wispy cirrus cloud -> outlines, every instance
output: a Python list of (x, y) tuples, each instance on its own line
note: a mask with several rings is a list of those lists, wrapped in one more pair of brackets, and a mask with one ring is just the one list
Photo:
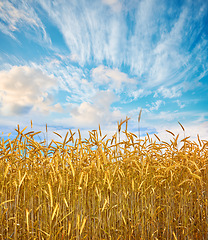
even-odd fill
[(174, 86), (170, 88), (168, 88), (161, 86), (155, 93), (154, 97), (157, 97), (159, 93), (160, 94), (161, 94), (163, 98), (171, 98), (180, 97), (182, 95), (181, 90), (181, 88), (177, 86)]
[[(44, 0), (40, 0), (38, 5), (46, 11), (53, 24), (57, 27), (63, 36), (67, 45), (71, 55), (70, 60), (76, 62), (83, 67), (87, 64), (102, 65), (104, 62), (114, 68), (120, 68), (122, 64), (131, 69), (131, 74), (137, 76), (137, 82), (142, 88), (151, 89), (159, 86), (170, 87), (177, 84), (182, 81), (200, 81), (207, 73), (207, 59), (208, 41), (204, 32), (205, 27), (203, 19), (207, 18), (208, 4), (201, 0), (196, 2), (188, 1), (175, 5), (174, 2), (161, 1), (159, 6), (155, 0), (128, 1), (128, 4), (123, 1), (117, 0), (104, 0), (100, 1), (96, 0), (92, 2), (82, 0), (78, 2), (74, 1), (62, 1), (56, 0), (52, 1)], [(3, 21), (1, 23), (1, 31), (15, 38), (15, 31), (20, 31), (23, 26), (35, 30), (36, 34), (40, 34), (45, 42), (50, 42), (46, 29), (39, 17), (40, 12), (37, 5), (35, 9), (33, 2), (28, 2), (24, 0), (17, 2), (6, 1), (0, 5), (1, 12), (0, 17)], [(110, 6), (113, 11), (108, 11)], [(181, 91), (187, 91), (184, 87)]]
[[(118, 65), (119, 58), (118, 57), (121, 53), (122, 46), (124, 46), (126, 42), (125, 37), (125, 33), (126, 25), (125, 20), (122, 16), (121, 12), (114, 13), (114, 11), (109, 11), (109, 5), (113, 6), (119, 2), (117, 1), (108, 1), (105, 3), (98, 1), (91, 1), (90, 3), (82, 0), (78, 2), (74, 1), (73, 2), (65, 1), (61, 4), (58, 0), (52, 2), (44, 0), (39, 2), (48, 14), (51, 19), (63, 35), (66, 43), (71, 52), (72, 56), (76, 56), (80, 65), (83, 65), (92, 61), (96, 62), (100, 64), (104, 59), (113, 64)], [(120, 65), (122, 62), (122, 55), (120, 59)]]
[[(47, 33), (44, 25), (38, 16), (35, 10), (31, 4), (31, 2), (26, 1), (22, 0), (16, 1), (11, 1), (5, 0), (2, 2), (0, 2), (0, 29), (4, 34), (8, 35), (14, 39), (18, 41), (18, 38), (16, 38), (15, 33), (17, 32), (24, 31), (24, 34), (35, 41), (39, 40), (39, 43), (47, 44), (51, 44), (51, 42), (50, 38)], [(35, 31), (35, 35), (34, 37), (34, 33)]]
[(187, 105), (185, 103), (179, 100), (174, 101), (177, 103), (177, 104), (181, 109), (185, 107)]
[(32, 67), (39, 68), (44, 72), (48, 74), (54, 74), (57, 78), (59, 82), (58, 87), (61, 90), (68, 92), (67, 101), (75, 103), (87, 102), (91, 102), (91, 98), (95, 95), (101, 90), (108, 90), (113, 92), (118, 96), (125, 90), (130, 90), (127, 97), (132, 97), (134, 93), (134, 99), (146, 95), (147, 93), (146, 91), (142, 93), (136, 93), (135, 88), (136, 90), (136, 81), (134, 78), (130, 78), (127, 74), (121, 71), (117, 68), (110, 68), (103, 65), (99, 65), (99, 66), (90, 70), (83, 67), (77, 66), (73, 63), (70, 62), (70, 55), (68, 58), (60, 59), (55, 58), (51, 58), (45, 59), (39, 64), (32, 62), (31, 65)]
[(165, 104), (165, 102), (161, 100), (156, 100), (158, 101), (152, 102), (152, 105), (150, 107), (150, 111), (157, 110), (159, 109), (162, 104)]
[(103, 3), (110, 6), (111, 7), (113, 11), (117, 12), (121, 11), (122, 7), (122, 2), (121, 4), (120, 0), (102, 0)]
[(65, 101), (67, 103), (78, 103), (90, 101), (91, 97), (95, 95), (97, 91), (99, 91), (98, 87), (96, 87), (94, 83), (90, 77), (90, 71), (79, 66), (79, 67), (70, 63), (70, 57), (64, 57), (66, 58), (60, 57), (59, 59), (52, 57), (43, 59), (40, 63), (32, 62), (30, 64), (31, 66), (38, 69), (49, 75), (52, 74), (56, 77), (57, 81), (57, 90), (60, 90), (66, 92), (66, 96)]
[[(67, 45), (71, 53), (71, 58), (82, 66), (93, 62), (99, 66), (105, 62), (114, 68), (118, 68), (123, 64), (129, 67), (132, 74), (138, 77), (137, 82), (143, 87), (151, 89), (162, 85), (166, 87), (170, 87), (177, 84), (182, 81), (195, 81), (191, 76), (195, 75), (195, 80), (198, 76), (198, 81), (204, 76), (199, 73), (202, 65), (206, 75), (207, 64), (206, 61), (208, 56), (204, 53), (208, 50), (208, 42), (201, 32), (204, 27), (203, 19), (207, 17), (208, 4), (203, 1), (194, 2), (192, 1), (186, 1), (182, 4), (175, 5), (174, 2), (161, 1), (159, 6), (155, 0), (130, 1), (128, 5), (121, 1), (115, 0), (94, 1), (89, 4), (88, 1), (68, 2), (61, 3), (57, 0), (53, 2), (42, 0), (40, 4), (63, 35)], [(120, 6), (118, 11), (108, 11), (107, 7), (113, 7)], [(186, 38), (191, 39), (187, 44)], [(187, 91), (183, 87), (182, 91)]]

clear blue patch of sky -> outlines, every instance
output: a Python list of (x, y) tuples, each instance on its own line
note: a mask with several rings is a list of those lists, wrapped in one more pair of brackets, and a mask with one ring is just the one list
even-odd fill
[(59, 90), (56, 95), (55, 98), (56, 98), (55, 101), (58, 101), (60, 103), (66, 103), (67, 101), (67, 97), (71, 94), (67, 91), (61, 90)]
[(18, 58), (20, 59), (24, 59), (24, 61), (33, 61), (38, 60), (43, 56), (49, 54), (49, 52), (47, 48), (45, 48), (39, 44), (31, 40), (28, 40), (22, 32), (21, 31), (19, 32), (15, 32), (15, 34), (14, 34), (17, 40), (13, 39), (10, 37), (0, 32), (0, 37), (1, 41), (0, 50), (2, 53), (6, 53), (9, 55), (13, 55)]
[(127, 40), (129, 40), (129, 39), (133, 34), (134, 36), (135, 28), (135, 17), (136, 9), (132, 9), (132, 11), (131, 12), (127, 12), (126, 17), (126, 21), (128, 26), (127, 33)]
[(207, 96), (208, 94), (208, 76), (206, 76), (201, 79), (200, 80), (201, 85), (202, 83), (201, 87), (201, 91), (205, 91), (205, 96)]
[[(140, 133), (142, 137), (147, 135), (146, 134), (146, 133), (150, 134), (154, 134), (157, 133), (156, 129), (154, 128), (147, 128), (141, 127), (142, 123), (141, 121), (140, 126)], [(129, 129), (129, 131), (134, 133), (138, 135), (139, 135), (138, 129), (138, 124), (136, 124), (137, 126), (131, 126), (130, 124)]]
[(146, 108), (147, 103), (148, 104), (152, 104), (151, 103), (153, 100), (156, 101), (152, 98), (154, 97), (148, 96), (140, 98), (137, 99), (131, 102), (124, 102), (124, 98), (125, 100), (129, 100), (126, 97), (125, 93), (121, 93), (123, 94), (120, 94), (120, 99), (116, 102), (115, 102), (111, 105), (112, 107), (121, 108), (124, 112), (128, 112), (135, 109), (142, 107), (142, 108)]
[(16, 48), (17, 43), (14, 39), (0, 31), (0, 40), (1, 38), (0, 51), (3, 52), (4, 52), (8, 54), (13, 54), (13, 53)]

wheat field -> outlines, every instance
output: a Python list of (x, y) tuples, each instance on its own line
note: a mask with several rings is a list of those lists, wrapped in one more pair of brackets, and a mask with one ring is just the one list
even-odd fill
[[(138, 240), (157, 239), (182, 239), (193, 240), (208, 239), (208, 141), (199, 138), (197, 142), (191, 141), (186, 137), (179, 142), (179, 136), (169, 131), (172, 137), (171, 142), (164, 142), (156, 134), (153, 140), (148, 134), (142, 139), (136, 135), (127, 131), (127, 120), (118, 123), (118, 132), (110, 139), (102, 134), (101, 129), (89, 131), (89, 138), (82, 139), (80, 132), (77, 139), (70, 129), (64, 137), (55, 132), (60, 141), (53, 140), (49, 143), (37, 141), (36, 138), (40, 132), (21, 130), (18, 125), (17, 134), (14, 138), (5, 140), (1, 138), (0, 147), (0, 239), (100, 239), (134, 239)], [(121, 126), (126, 124), (126, 129), (121, 132)], [(119, 138), (122, 132), (124, 141)], [(184, 134), (185, 130), (181, 124)]]

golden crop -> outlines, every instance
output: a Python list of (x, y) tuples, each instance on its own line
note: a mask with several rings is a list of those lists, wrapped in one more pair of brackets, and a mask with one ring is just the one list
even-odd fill
[[(138, 138), (135, 134), (125, 131), (125, 140), (120, 141), (120, 127), (118, 139), (116, 134), (110, 139), (102, 135), (100, 127), (98, 131), (94, 130), (89, 133), (89, 138), (83, 140), (79, 132), (79, 139), (74, 139), (74, 135), (70, 130), (64, 138), (58, 134), (61, 142), (53, 141), (48, 145), (44, 142), (39, 142), (35, 140), (37, 133), (32, 131), (25, 134), (25, 130), (16, 129), (18, 133), (15, 139), (0, 140), (0, 239), (123, 239), (175, 239), (204, 239), (208, 239), (208, 141), (198, 139), (198, 143), (191, 141), (187, 138), (182, 139), (183, 146), (179, 149), (178, 144), (178, 137), (173, 134), (173, 138), (170, 143), (162, 142), (156, 134), (157, 142), (152, 140), (148, 135), (143, 139)], [(121, 126), (125, 121), (117, 124)]]

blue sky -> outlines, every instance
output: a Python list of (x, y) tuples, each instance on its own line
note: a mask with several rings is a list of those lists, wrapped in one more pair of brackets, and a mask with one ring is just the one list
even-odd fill
[(29, 125), (32, 118), (36, 130), (43, 129), (47, 122), (50, 132), (57, 131), (64, 134), (67, 129), (81, 129), (86, 136), (88, 130), (97, 129), (99, 122), (106, 133), (113, 134), (116, 130), (117, 121), (130, 117), (129, 126), (130, 131), (137, 133), (137, 121), (139, 112), (142, 107), (141, 131), (143, 136), (146, 132), (151, 134), (156, 133), (163, 139), (167, 137), (166, 128), (180, 134), (179, 120), (184, 126), (188, 134), (195, 138), (198, 132), (202, 138), (207, 139), (208, 131), (208, 2), (204, 0), (189, 0), (185, 1), (165, 0), (69, 0), (0, 0), (0, 130), (6, 134), (14, 130), (18, 123), (22, 128)]

